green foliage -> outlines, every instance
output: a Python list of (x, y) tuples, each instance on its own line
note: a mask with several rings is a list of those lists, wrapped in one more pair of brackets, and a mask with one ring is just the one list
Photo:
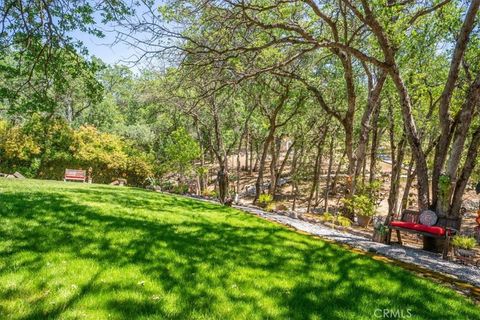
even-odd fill
[(352, 221), (346, 217), (342, 216), (337, 216), (336, 223), (337, 221), (337, 224), (343, 227), (350, 227), (352, 225)]
[(440, 194), (446, 194), (448, 190), (451, 186), (451, 179), (448, 175), (442, 174), (441, 176), (440, 174), (438, 186)]
[(346, 208), (351, 212), (353, 212), (358, 215), (367, 216), (372, 217), (375, 213), (375, 204), (372, 199), (365, 195), (355, 195), (350, 198), (343, 199), (343, 202)]
[(473, 237), (458, 235), (459, 236), (455, 236), (452, 240), (452, 244), (453, 246), (461, 249), (470, 250), (474, 248), (477, 244), (477, 242), (475, 238)]
[(187, 184), (180, 184), (173, 186), (173, 188), (171, 190), (172, 193), (180, 194), (184, 194), (188, 193), (189, 188)]
[(266, 204), (264, 209), (266, 210), (264, 211), (271, 212), (275, 211), (276, 207), (275, 203), (273, 202), (268, 202), (270, 203)]
[(33, 116), (22, 126), (9, 125), (6, 121), (0, 120), (0, 154), (1, 158), (0, 169), (6, 172), (18, 171), (28, 177), (35, 177), (47, 179), (62, 179), (66, 168), (81, 168), (85, 169), (93, 168), (93, 179), (97, 182), (109, 183), (116, 178), (126, 178), (130, 184), (141, 185), (146, 178), (154, 174), (154, 160), (152, 156), (135, 147), (127, 140), (115, 135), (101, 132), (90, 126), (83, 126), (76, 130), (72, 129), (62, 119), (53, 119), (49, 121), (37, 116)]
[(217, 192), (215, 190), (205, 189), (202, 194), (203, 196), (208, 197), (213, 197), (213, 198), (217, 196)]
[(382, 185), (382, 181), (380, 180), (375, 180), (370, 183), (366, 183), (362, 185), (358, 185), (356, 193), (358, 195), (362, 195), (366, 196), (371, 199), (374, 204), (376, 205), (381, 199), (380, 200), (381, 193), (380, 193)]
[(333, 223), (334, 225), (338, 225), (344, 227), (348, 227), (352, 225), (352, 221), (346, 217), (339, 215), (333, 214), (329, 212), (326, 212), (321, 215), (321, 219), (325, 222)]
[(257, 204), (262, 207), (266, 207), (272, 203), (273, 202), (273, 198), (272, 195), (268, 194), (260, 194), (258, 200), (257, 199)]
[(379, 222), (374, 225), (374, 230), (381, 235), (386, 235), (388, 233), (389, 229), (386, 225), (380, 222)]
[(164, 143), (162, 150), (161, 149), (162, 172), (167, 173), (172, 172), (176, 172), (182, 175), (185, 175), (192, 172), (193, 168), (193, 161), (197, 159), (200, 155), (200, 149), (197, 141), (191, 137), (184, 128), (178, 128), (169, 135)]
[(331, 214), (333, 213), (325, 212), (321, 217), (322, 220), (326, 222), (334, 222), (336, 220), (335, 215)]

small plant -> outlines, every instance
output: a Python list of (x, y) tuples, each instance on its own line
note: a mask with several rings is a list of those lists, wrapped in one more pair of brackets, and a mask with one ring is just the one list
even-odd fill
[(338, 216), (337, 219), (337, 223), (339, 226), (346, 227), (350, 227), (352, 223), (352, 221), (346, 217), (342, 216)]
[(321, 219), (325, 222), (329, 222), (343, 227), (347, 227), (351, 226), (352, 222), (351, 220), (346, 217), (332, 214), (333, 213), (325, 212), (321, 217)]
[(365, 217), (370, 217), (374, 216), (375, 212), (375, 204), (372, 199), (365, 195), (355, 195), (350, 198), (343, 200), (345, 206), (349, 211), (353, 212), (358, 215), (367, 216)]
[(260, 207), (264, 207), (265, 208), (274, 201), (272, 195), (268, 194), (261, 194), (258, 199), (257, 202), (257, 203)]
[(451, 185), (451, 179), (448, 175), (444, 174), (440, 175), (438, 184), (439, 192), (442, 194), (446, 194)]
[(188, 192), (189, 188), (187, 184), (180, 184), (178, 185), (173, 187), (171, 192), (173, 193), (180, 194), (186, 194)]
[(216, 191), (214, 190), (205, 189), (202, 194), (203, 196), (208, 197), (216, 197), (217, 195)]
[(174, 187), (174, 184), (170, 181), (163, 181), (159, 183), (162, 191), (171, 192)]
[(268, 203), (265, 207), (265, 211), (269, 212), (273, 212), (275, 209), (276, 208), (275, 203), (272, 202)]
[(374, 228), (375, 232), (383, 236), (387, 234), (389, 230), (387, 226), (382, 223), (379, 223), (374, 226)]
[(467, 250), (471, 250), (476, 246), (476, 242), (475, 238), (468, 236), (463, 236), (459, 235), (461, 236), (455, 236), (452, 241), (452, 245), (457, 248)]
[(150, 176), (146, 178), (145, 181), (146, 186), (152, 188), (159, 185), (160, 183), (158, 179), (152, 176)]
[(321, 217), (321, 219), (325, 222), (333, 222), (335, 220), (335, 216), (332, 214), (328, 212), (325, 212)]

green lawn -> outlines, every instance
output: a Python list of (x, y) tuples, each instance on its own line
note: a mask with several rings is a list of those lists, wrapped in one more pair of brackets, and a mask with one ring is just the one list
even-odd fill
[(236, 210), (202, 202), (135, 189), (60, 182), (23, 181), (0, 179), (0, 318), (15, 319), (170, 319), (373, 319), (382, 312), (377, 309), (401, 310), (404, 316), (412, 315), (411, 319), (480, 319), (480, 309), (465, 298), (448, 289), (416, 276), (398, 267), (386, 264), (282, 227)]

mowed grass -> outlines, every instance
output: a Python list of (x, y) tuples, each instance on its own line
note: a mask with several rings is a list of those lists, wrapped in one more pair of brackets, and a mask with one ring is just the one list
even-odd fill
[(471, 302), (451, 290), (418, 277), (398, 267), (386, 264), (282, 227), (236, 210), (202, 202), (137, 189), (70, 183), (28, 180), (22, 181), (0, 179), (0, 319), (300, 319), (374, 319), (385, 310), (400, 310), (404, 316), (412, 315), (411, 319), (480, 319), (480, 310)]

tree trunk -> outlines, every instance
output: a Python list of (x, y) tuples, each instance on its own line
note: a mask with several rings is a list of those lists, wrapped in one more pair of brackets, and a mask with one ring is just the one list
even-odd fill
[(336, 186), (338, 182), (338, 177), (340, 173), (346, 154), (345, 150), (341, 157), (336, 170), (335, 173), (334, 178), (332, 182), (331, 190), (335, 193), (336, 193)]
[(275, 134), (274, 128), (275, 127), (271, 128), (265, 140), (263, 145), (263, 149), (261, 159), (259, 163), (259, 166), (258, 173), (256, 181), (255, 186), (256, 187), (254, 201), (252, 202), (256, 203), (262, 191), (263, 178), (264, 170), (265, 170), (266, 158), (268, 154), (269, 148), (274, 138), (274, 132)]
[(415, 173), (413, 169), (414, 167), (414, 162), (412, 158), (409, 163), (405, 185), (403, 195), (402, 197), (400, 210), (397, 212), (399, 213), (408, 208), (408, 200), (411, 187), (414, 179)]
[(356, 152), (355, 160), (356, 160), (354, 176), (353, 180), (352, 191), (354, 192), (360, 172), (365, 163), (366, 156), (367, 150), (367, 146), (369, 139), (369, 135), (371, 128), (372, 119), (377, 110), (380, 106), (380, 94), (386, 79), (386, 73), (382, 72), (375, 85), (373, 85), (373, 79), (369, 72), (367, 67), (364, 68), (369, 76), (369, 91), (367, 103), (362, 117), (361, 124), (361, 128), (360, 135)]
[(249, 137), (249, 132), (248, 129), (246, 133), (245, 146), (245, 164), (244, 171), (247, 172), (249, 171), (249, 143), (250, 135)]
[(279, 168), (277, 169), (275, 169), (275, 178), (273, 188), (273, 194), (277, 194), (276, 193), (278, 186), (279, 181), (282, 175), (287, 162), (294, 147), (295, 143), (296, 142), (294, 142), (290, 144), (287, 150), (284, 158), (281, 163)]
[(475, 131), (472, 137), (467, 153), (465, 162), (463, 168), (455, 185), (455, 190), (453, 196), (451, 208), (449, 218), (460, 218), (460, 211), (462, 202), (462, 198), (465, 188), (477, 161), (478, 151), (480, 143), (480, 125)]
[(445, 206), (446, 198), (450, 195), (443, 192), (442, 204), (437, 205), (440, 174), (443, 169), (445, 160), (447, 159), (448, 147), (451, 141), (451, 121), (449, 112), (451, 99), (459, 73), (461, 63), (469, 41), (469, 37), (474, 27), (476, 15), (480, 5), (480, 0), (473, 0), (470, 4), (469, 8), (465, 16), (464, 21), (456, 41), (456, 45), (454, 50), (447, 81), (444, 87), (440, 101), (439, 110), (439, 115), (441, 134), (436, 150), (432, 178), (432, 205), (441, 210), (440, 215), (445, 215), (448, 213), (443, 211)]
[(217, 175), (218, 185), (219, 199), (220, 203), (224, 204), (228, 196), (229, 192), (229, 184), (228, 173), (225, 166), (221, 166), (219, 171)]
[(333, 164), (334, 152), (334, 137), (332, 136), (330, 140), (329, 149), (329, 158), (328, 169), (325, 188), (324, 197), (324, 212), (328, 212), (328, 205), (330, 188), (331, 174)]
[(398, 207), (398, 198), (400, 183), (400, 179), (402, 170), (403, 162), (405, 151), (405, 139), (403, 136), (398, 144), (397, 153), (395, 161), (392, 166), (392, 170), (390, 188), (388, 200), (389, 213), (396, 214)]
[(314, 174), (309, 196), (308, 200), (307, 211), (308, 213), (311, 212), (311, 206), (314, 194), (317, 189), (317, 187), (319, 183), (320, 173), (322, 158), (322, 154), (325, 137), (325, 133), (324, 132), (321, 136), (317, 146), (317, 152), (315, 160)]
[(415, 123), (412, 112), (412, 107), (411, 100), (406, 87), (401, 77), (398, 69), (395, 66), (390, 73), (392, 79), (397, 89), (400, 99), (400, 104), (402, 109), (402, 113), (406, 136), (415, 159), (417, 169), (418, 203), (419, 209), (427, 209), (429, 206), (429, 191), (428, 168), (425, 155), (422, 148), (420, 138)]
[(378, 143), (380, 139), (379, 129), (378, 124), (378, 120), (380, 112), (380, 107), (375, 110), (373, 117), (373, 123), (377, 124), (374, 128), (372, 136), (372, 143), (370, 155), (370, 169), (369, 183), (372, 183), (376, 178), (376, 169), (377, 157)]
[[(440, 216), (450, 216), (452, 197), (455, 192), (457, 180), (457, 173), (465, 143), (472, 120), (475, 106), (479, 104), (480, 96), (480, 72), (479, 72), (474, 82), (470, 85), (467, 96), (457, 119), (449, 158), (446, 165), (446, 171), (443, 182), (439, 180), (437, 191), (437, 211)], [(471, 143), (476, 143), (473, 139)]]
[(277, 174), (277, 163), (279, 156), (279, 150), (278, 145), (280, 140), (280, 144), (282, 142), (281, 141), (279, 137), (275, 137), (273, 142), (270, 147), (271, 151), (270, 173), (270, 178), (269, 195), (270, 193), (275, 200), (275, 195), (277, 186), (278, 178), (279, 178)]

